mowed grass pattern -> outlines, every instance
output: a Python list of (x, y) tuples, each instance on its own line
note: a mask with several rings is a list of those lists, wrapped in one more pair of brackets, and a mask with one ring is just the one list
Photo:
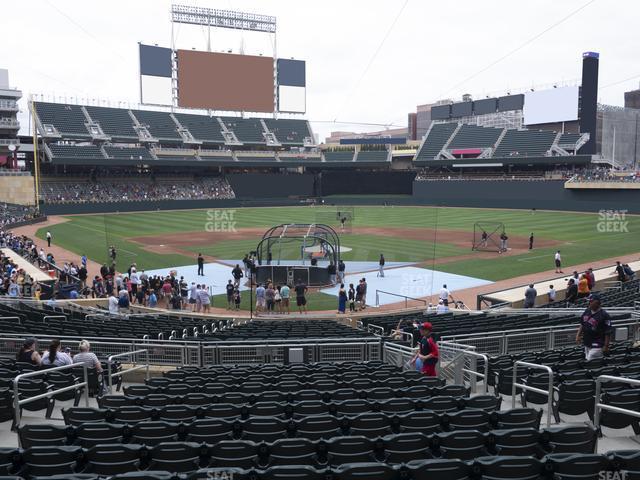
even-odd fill
[[(567, 212), (536, 212), (509, 210), (420, 207), (368, 207), (355, 207), (354, 227), (397, 228), (421, 228), (459, 230), (463, 242), (468, 242), (469, 249), (437, 241), (435, 258), (471, 254), (472, 228), (475, 222), (504, 223), (508, 234), (526, 237), (533, 231), (537, 239), (552, 239), (560, 242), (564, 262), (567, 266), (639, 252), (640, 216), (628, 216), (628, 233), (600, 233), (597, 229), (599, 215)], [(192, 264), (198, 251), (225, 259), (238, 259), (257, 245), (259, 234), (244, 238), (240, 232), (237, 240), (226, 240), (210, 245), (190, 247), (194, 255), (164, 254), (145, 250), (140, 244), (126, 240), (132, 237), (205, 231), (213, 217), (204, 210), (80, 216), (70, 216), (68, 222), (50, 227), (56, 244), (101, 263), (107, 262), (107, 246), (114, 244), (118, 251), (118, 266), (122, 269), (135, 260), (140, 268), (150, 269)], [(478, 277), (494, 281), (546, 270), (553, 268), (553, 254), (557, 247), (537, 249), (520, 255), (495, 256), (489, 259), (465, 259), (436, 265), (438, 270)], [(378, 235), (361, 235), (356, 233), (340, 235), (342, 243), (354, 250), (343, 255), (346, 260), (375, 261), (381, 251), (389, 261), (430, 261), (434, 258), (433, 238), (418, 240)], [(335, 211), (335, 207), (307, 207), (241, 208), (233, 210), (233, 221), (236, 229), (249, 228), (265, 228), (282, 223), (315, 223), (316, 212), (322, 209)], [(38, 236), (44, 240), (46, 229), (39, 229)]]

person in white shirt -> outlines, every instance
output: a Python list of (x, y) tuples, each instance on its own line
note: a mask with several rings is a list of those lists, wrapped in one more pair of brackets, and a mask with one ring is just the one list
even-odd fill
[(60, 351), (61, 345), (59, 339), (55, 339), (51, 341), (51, 342), (48, 350), (43, 354), (42, 359), (42, 365), (50, 365), (58, 367), (58, 366), (71, 365), (73, 362), (71, 358), (67, 353)]
[(562, 269), (561, 268), (562, 261), (560, 251), (558, 250), (555, 254), (554, 258), (555, 264), (555, 273), (563, 273)]
[(119, 303), (118, 298), (117, 298), (113, 295), (111, 295), (108, 300), (108, 308), (110, 313), (113, 314), (118, 314), (119, 312)]
[(438, 304), (436, 311), (437, 314), (440, 314), (449, 312), (449, 307), (446, 305), (445, 305), (443, 300), (441, 299)]
[(550, 285), (549, 287), (548, 296), (549, 302), (553, 302), (556, 300), (557, 294), (555, 290), (553, 285)]
[(130, 276), (131, 288), (131, 299), (135, 302), (138, 289), (138, 284), (139, 286), (140, 281), (139, 277), (135, 268), (133, 268), (132, 267)]
[(453, 299), (448, 289), (446, 284), (443, 284), (443, 286), (439, 294), (439, 298), (443, 303), (443, 305), (448, 306), (449, 302), (449, 298)]

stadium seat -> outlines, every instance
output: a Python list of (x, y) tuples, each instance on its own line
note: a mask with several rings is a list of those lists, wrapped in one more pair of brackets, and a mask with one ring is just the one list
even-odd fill
[(202, 466), (201, 457), (207, 453), (207, 448), (195, 443), (163, 443), (152, 448), (150, 452), (149, 467), (150, 470), (155, 470), (173, 472), (192, 472)]
[(395, 480), (397, 477), (397, 472), (390, 466), (383, 463), (372, 463), (344, 464), (334, 470), (334, 475), (337, 480), (368, 480), (372, 479), (381, 480)]
[[(367, 463), (375, 460), (373, 452), (373, 441), (363, 436), (350, 436), (348, 437), (337, 437), (333, 438), (326, 443), (327, 447), (327, 451), (326, 462), (330, 465), (337, 466), (349, 463)], [(322, 455), (319, 455), (319, 461), (323, 461)]]
[(544, 429), (541, 438), (541, 442), (547, 451), (553, 453), (583, 453), (588, 454), (594, 452), (597, 439), (597, 432), (593, 427), (585, 425), (579, 425), (577, 426), (570, 425), (566, 426), (555, 426)]
[(471, 469), (469, 465), (461, 460), (439, 459), (429, 459), (427, 460), (415, 460), (407, 463), (406, 469), (411, 478), (418, 479), (430, 479), (432, 478), (440, 480), (467, 480), (471, 473)]
[(436, 457), (452, 459), (470, 460), (477, 457), (488, 455), (485, 436), (481, 432), (470, 430), (468, 431), (457, 431), (438, 434), (434, 439), (434, 443), (432, 448)]
[(543, 478), (545, 472), (543, 464), (535, 458), (519, 456), (514, 457), (506, 456), (500, 456), (498, 457), (480, 457), (475, 459), (472, 468), (483, 480), (537, 480)]
[(22, 461), (24, 464), (25, 474), (29, 476), (60, 475), (68, 475), (78, 473), (78, 470), (82, 456), (82, 448), (75, 446), (59, 446), (57, 447), (33, 447), (24, 451), (22, 455)]
[(120, 443), (126, 435), (130, 435), (129, 429), (124, 426), (119, 424), (99, 423), (83, 423), (75, 428), (75, 435), (73, 441), (73, 445), (78, 445), (84, 448), (89, 448), (99, 444)]
[(540, 445), (540, 434), (537, 429), (529, 428), (524, 429), (500, 430), (495, 430), (489, 433), (487, 440), (491, 450), (497, 455), (504, 456), (530, 456), (539, 458), (546, 454)]
[(600, 478), (600, 472), (605, 471), (608, 465), (608, 460), (604, 455), (590, 454), (553, 454), (545, 456), (545, 468), (547, 472), (552, 474), (554, 479), (561, 480), (598, 480)]
[(425, 434), (419, 433), (407, 433), (403, 434), (391, 435), (383, 438), (385, 455), (385, 462), (396, 464), (405, 463), (420, 458), (432, 458), (430, 447), (430, 439)]
[(255, 443), (247, 441), (222, 441), (213, 445), (210, 449), (210, 467), (234, 467), (248, 469), (255, 467), (258, 463), (258, 451)]
[(313, 465), (318, 464), (316, 460), (317, 456), (316, 444), (310, 440), (302, 438), (288, 438), (286, 439), (279, 439), (272, 443), (269, 449), (269, 457), (270, 465)]
[(589, 418), (593, 421), (594, 415), (595, 393), (595, 382), (592, 380), (579, 380), (575, 381), (564, 381), (557, 387), (554, 390), (553, 411), (556, 423), (561, 423), (560, 414), (573, 415), (588, 414)]
[(141, 466), (141, 456), (143, 452), (146, 453), (142, 446), (133, 444), (123, 445), (110, 444), (108, 445), (97, 445), (89, 449), (85, 452), (86, 462), (87, 465), (84, 471), (101, 475), (112, 475), (133, 472), (139, 470)]

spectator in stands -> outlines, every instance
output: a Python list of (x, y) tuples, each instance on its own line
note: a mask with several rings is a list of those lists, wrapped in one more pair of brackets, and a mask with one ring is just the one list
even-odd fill
[(451, 296), (450, 292), (447, 287), (447, 284), (443, 284), (443, 285), (439, 293), (439, 300), (442, 300), (444, 305), (448, 307), (449, 301), (449, 299), (454, 300)]
[(282, 313), (282, 304), (281, 287), (280, 285), (276, 285), (274, 289), (274, 297), (275, 309), (278, 313)]
[(438, 314), (442, 314), (447, 313), (450, 311), (448, 305), (445, 305), (443, 300), (439, 300), (438, 304), (436, 308), (436, 313)]
[(40, 354), (36, 351), (37, 346), (37, 342), (35, 338), (28, 338), (24, 341), (23, 345), (15, 357), (17, 362), (27, 363), (38, 366), (41, 365), (42, 360)]
[(561, 268), (562, 264), (562, 260), (560, 250), (558, 250), (555, 254), (554, 258), (555, 266), (555, 273), (563, 273)]
[(437, 376), (436, 368), (439, 358), (439, 352), (437, 344), (431, 335), (433, 328), (431, 322), (425, 322), (419, 325), (419, 332), (421, 336), (418, 347), (418, 351), (410, 362), (411, 364), (415, 364), (419, 358), (422, 362), (422, 367), (421, 372), (425, 375), (431, 377)]
[(557, 295), (557, 293), (555, 289), (554, 290), (554, 285), (550, 285), (549, 287), (548, 296), (548, 300), (550, 303), (556, 301)]
[(79, 344), (79, 352), (73, 358), (73, 364), (85, 364), (89, 368), (95, 368), (97, 373), (102, 373), (103, 369), (101, 363), (97, 357), (94, 353), (90, 352), (90, 343), (86, 340), (82, 340)]
[(111, 294), (108, 299), (108, 309), (110, 314), (118, 315), (119, 311), (119, 303), (118, 298), (117, 298), (112, 294)]
[(60, 366), (69, 365), (73, 363), (71, 358), (68, 353), (61, 351), (61, 343), (59, 339), (54, 339), (50, 342), (49, 349), (42, 355), (42, 365), (47, 366)]
[(574, 279), (572, 278), (568, 280), (567, 290), (565, 298), (568, 302), (573, 304), (577, 302), (578, 296), (578, 287)]
[(377, 275), (377, 277), (384, 277), (384, 271), (385, 259), (383, 254), (381, 252), (379, 260), (379, 271)]
[(625, 282), (626, 280), (626, 274), (622, 265), (620, 261), (616, 261), (616, 266), (614, 272), (616, 274), (618, 282)]
[(345, 284), (341, 283), (339, 288), (338, 297), (338, 313), (343, 314), (346, 312), (347, 293), (345, 289)]
[(151, 308), (156, 308), (158, 303), (157, 295), (156, 294), (155, 290), (151, 290), (149, 293), (147, 301), (147, 306)]
[(624, 263), (623, 266), (624, 272), (626, 276), (629, 281), (634, 280), (635, 276), (635, 273), (628, 264)]
[(604, 354), (608, 353), (610, 340), (613, 329), (611, 318), (609, 314), (601, 307), (601, 298), (598, 294), (594, 294), (589, 297), (589, 306), (583, 313), (580, 321), (580, 325), (576, 337), (576, 343), (585, 345), (585, 356), (586, 360), (591, 360), (597, 358), (601, 358)]
[(534, 284), (530, 284), (526, 290), (524, 295), (525, 297), (524, 304), (524, 308), (532, 308), (535, 306), (535, 302), (537, 295), (537, 291), (534, 286)]
[(366, 303), (367, 287), (368, 287), (365, 276), (362, 279), (362, 290), (361, 305), (361, 309), (365, 309), (366, 307)]
[(583, 274), (580, 278), (579, 282), (578, 283), (578, 298), (584, 298), (589, 296), (590, 295), (590, 291), (588, 283), (589, 283), (585, 274)]
[(593, 289), (595, 285), (595, 276), (592, 268), (589, 268), (585, 273), (586, 277), (587, 275), (588, 285), (590, 290), (594, 290)]

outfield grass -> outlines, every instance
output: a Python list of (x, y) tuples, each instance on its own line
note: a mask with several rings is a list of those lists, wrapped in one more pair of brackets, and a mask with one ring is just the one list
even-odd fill
[[(627, 216), (629, 233), (601, 233), (597, 232), (598, 215), (564, 212), (535, 212), (508, 210), (418, 207), (388, 207), (368, 206), (354, 208), (355, 218), (353, 227), (405, 227), (459, 230), (462, 238), (469, 243), (469, 249), (438, 241), (435, 251), (436, 258), (470, 254), (471, 234), (475, 222), (503, 222), (509, 235), (527, 237), (532, 231), (538, 239), (545, 238), (561, 242), (563, 261), (566, 266), (639, 252), (640, 216)], [(79, 216), (69, 216), (69, 222), (49, 227), (55, 243), (80, 255), (84, 254), (100, 263), (106, 262), (108, 245), (114, 244), (118, 251), (118, 264), (121, 269), (135, 261), (140, 268), (151, 269), (193, 264), (197, 252), (228, 259), (238, 259), (258, 244), (259, 236), (226, 240), (210, 245), (189, 247), (194, 256), (151, 252), (126, 239), (134, 237), (204, 231), (211, 217), (206, 210), (181, 211)], [(496, 256), (490, 259), (473, 258), (437, 264), (439, 270), (496, 281), (553, 268), (553, 254), (557, 247), (536, 249), (520, 255)], [(433, 238), (417, 240), (379, 235), (341, 234), (342, 244), (354, 249), (344, 255), (345, 260), (374, 261), (382, 251), (388, 261), (431, 261), (434, 253)], [(314, 223), (316, 213), (323, 209), (335, 211), (335, 207), (307, 207), (241, 208), (232, 210), (236, 228), (265, 228), (282, 223)], [(38, 237), (44, 239), (46, 228), (38, 231)]]

